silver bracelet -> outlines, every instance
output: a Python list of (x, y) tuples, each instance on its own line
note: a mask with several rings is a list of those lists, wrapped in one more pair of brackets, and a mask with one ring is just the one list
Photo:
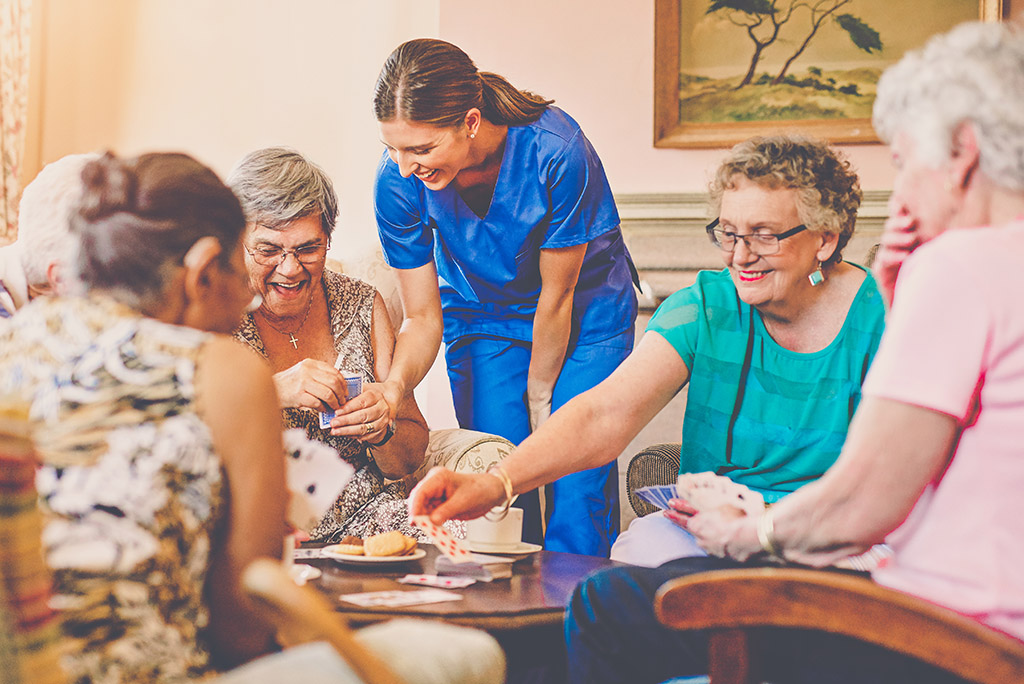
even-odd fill
[(774, 530), (773, 509), (768, 506), (760, 516), (757, 523), (757, 537), (763, 551), (772, 559), (784, 560), (779, 546), (775, 538)]
[(495, 477), (501, 482), (505, 496), (504, 502), (499, 507), (495, 507), (484, 515), (486, 519), (496, 522), (504, 519), (507, 515), (512, 502), (514, 489), (510, 477), (504, 469), (499, 465), (494, 465), (485, 472)]

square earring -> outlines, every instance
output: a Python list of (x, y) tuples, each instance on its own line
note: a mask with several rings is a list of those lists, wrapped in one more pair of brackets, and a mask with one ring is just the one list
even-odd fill
[(825, 278), (823, 273), (820, 264), (815, 271), (808, 275), (808, 279), (812, 287), (816, 287), (823, 282)]

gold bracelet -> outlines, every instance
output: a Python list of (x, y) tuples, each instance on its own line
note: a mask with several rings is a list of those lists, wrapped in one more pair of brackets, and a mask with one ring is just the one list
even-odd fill
[(499, 479), (502, 485), (504, 491), (505, 497), (503, 504), (499, 507), (495, 507), (485, 514), (486, 518), (493, 521), (499, 521), (505, 518), (511, 505), (513, 498), (513, 485), (510, 477), (504, 469), (499, 465), (494, 465), (485, 472)]
[(773, 509), (769, 507), (765, 509), (758, 519), (757, 526), (757, 537), (762, 549), (772, 559), (784, 560), (774, 534)]

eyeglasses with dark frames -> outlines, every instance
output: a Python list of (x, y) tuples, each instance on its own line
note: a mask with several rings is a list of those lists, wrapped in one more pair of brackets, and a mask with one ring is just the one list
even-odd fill
[(802, 224), (781, 233), (776, 234), (767, 232), (742, 235), (718, 228), (721, 219), (717, 218), (706, 226), (707, 233), (712, 243), (721, 250), (730, 253), (734, 251), (738, 240), (743, 240), (749, 252), (761, 256), (765, 256), (778, 253), (780, 248), (780, 241), (806, 230), (806, 226)]

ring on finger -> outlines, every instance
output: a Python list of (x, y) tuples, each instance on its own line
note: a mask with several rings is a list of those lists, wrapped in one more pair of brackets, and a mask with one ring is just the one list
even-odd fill
[(371, 424), (369, 423), (364, 423), (363, 428), (363, 434), (368, 434), (371, 430)]

